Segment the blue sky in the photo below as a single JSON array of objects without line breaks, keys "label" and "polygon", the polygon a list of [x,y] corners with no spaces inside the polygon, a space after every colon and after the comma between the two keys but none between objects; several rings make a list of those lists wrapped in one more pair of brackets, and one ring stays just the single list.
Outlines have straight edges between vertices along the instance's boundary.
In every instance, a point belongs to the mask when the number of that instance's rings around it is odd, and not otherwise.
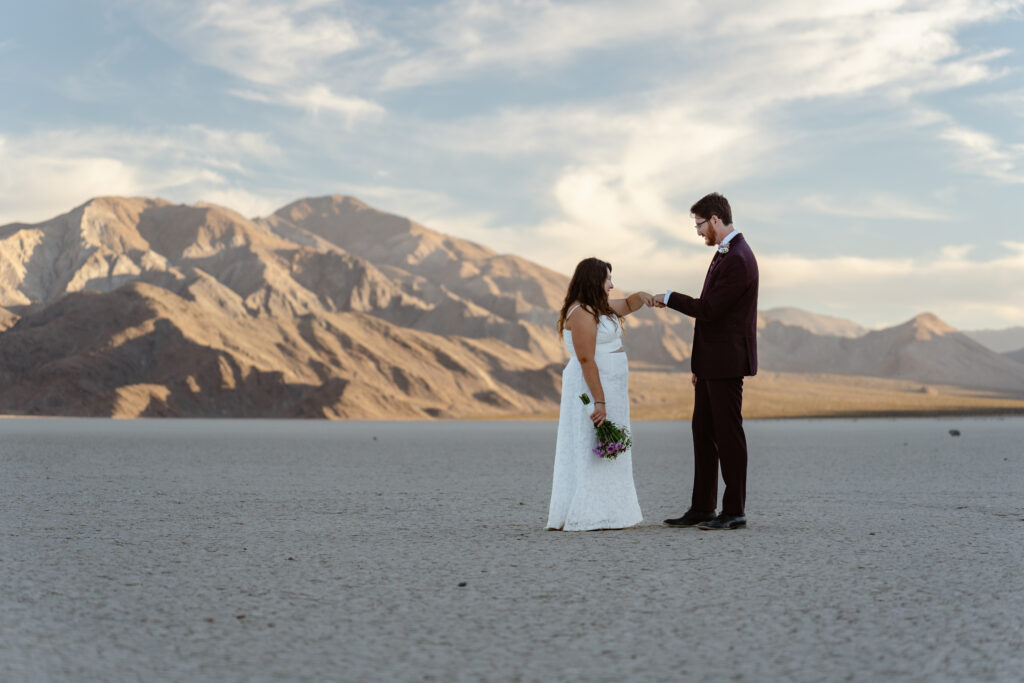
[{"label": "blue sky", "polygon": [[124,0],[39,1],[7,7],[0,29],[0,223],[42,221],[100,194],[159,196],[178,202],[212,201],[258,216],[300,197],[342,192],[436,228],[567,272],[584,256],[599,255],[613,262],[617,284],[624,289],[699,289],[711,252],[697,239],[687,207],[709,190],[725,193],[761,264],[761,308],[792,305],[877,326],[897,323],[927,310],[966,330],[1024,325],[1024,0],[698,2],[649,0],[642,3],[522,1],[391,2]]}]

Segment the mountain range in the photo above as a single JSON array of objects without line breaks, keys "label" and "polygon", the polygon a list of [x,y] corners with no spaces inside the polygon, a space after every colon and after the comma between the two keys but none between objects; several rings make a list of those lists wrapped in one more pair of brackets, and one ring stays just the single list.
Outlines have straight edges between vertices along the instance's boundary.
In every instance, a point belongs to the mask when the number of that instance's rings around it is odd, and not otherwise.
[{"label": "mountain range", "polygon": [[[351,197],[336,195],[298,200],[263,218],[249,219],[225,207],[208,204],[178,205],[159,199],[100,197],[43,223],[0,226],[0,413],[141,416],[256,416],[354,418],[464,418],[545,414],[557,409],[564,350],[554,327],[569,278],[520,257],[499,254],[484,246],[436,232],[409,219],[378,210]],[[1024,362],[993,351],[927,313],[890,329],[870,331],[852,322],[792,309],[764,310],[759,321],[761,367],[773,371],[885,377],[990,390],[1024,397]],[[670,310],[646,310],[628,319],[626,345],[634,367],[686,372],[694,330],[691,320]]]},{"label": "mountain range", "polygon": [[979,330],[965,331],[966,335],[995,351],[1006,354],[1012,354],[1018,357],[1024,356],[1024,327],[1019,326],[1000,330]]}]

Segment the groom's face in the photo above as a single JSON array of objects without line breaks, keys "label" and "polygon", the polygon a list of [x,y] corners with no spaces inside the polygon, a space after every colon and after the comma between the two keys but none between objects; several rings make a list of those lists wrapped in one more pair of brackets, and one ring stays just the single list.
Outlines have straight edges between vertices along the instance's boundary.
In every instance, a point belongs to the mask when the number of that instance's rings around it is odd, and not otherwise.
[{"label": "groom's face", "polygon": [[713,215],[709,220],[694,213],[695,222],[695,226],[700,236],[704,239],[707,246],[714,246],[716,242],[714,226],[715,217]]}]

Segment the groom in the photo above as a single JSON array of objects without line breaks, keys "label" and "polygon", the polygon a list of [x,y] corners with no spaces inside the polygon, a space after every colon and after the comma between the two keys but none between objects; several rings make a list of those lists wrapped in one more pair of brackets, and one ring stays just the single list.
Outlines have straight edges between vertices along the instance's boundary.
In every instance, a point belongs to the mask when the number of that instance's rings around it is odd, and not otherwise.
[{"label": "groom", "polygon": [[[690,509],[679,518],[665,520],[665,524],[678,527],[695,526],[709,530],[735,529],[746,526],[745,505],[747,450],[741,415],[743,378],[757,373],[756,337],[758,273],[756,260],[743,235],[733,228],[730,205],[724,196],[712,192],[691,207],[696,229],[707,245],[716,247],[716,253],[711,263],[699,299],[671,291],[655,298],[656,304],[672,308],[695,319],[695,326],[691,362],[691,380],[695,393],[692,427],[694,450],[694,482]],[[715,516],[719,463],[725,485],[721,513]]]}]

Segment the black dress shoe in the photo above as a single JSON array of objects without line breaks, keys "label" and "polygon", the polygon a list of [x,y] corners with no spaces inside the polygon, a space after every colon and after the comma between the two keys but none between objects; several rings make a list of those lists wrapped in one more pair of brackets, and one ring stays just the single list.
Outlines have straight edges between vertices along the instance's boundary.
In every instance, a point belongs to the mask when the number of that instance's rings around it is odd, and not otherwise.
[{"label": "black dress shoe", "polygon": [[713,519],[697,524],[698,528],[706,530],[726,530],[740,528],[746,526],[746,517],[743,515],[731,515],[723,513]]},{"label": "black dress shoe", "polygon": [[697,511],[692,509],[687,511],[684,515],[678,518],[664,520],[664,524],[671,526],[684,527],[697,525],[702,522],[715,519],[715,510],[705,511]]}]

